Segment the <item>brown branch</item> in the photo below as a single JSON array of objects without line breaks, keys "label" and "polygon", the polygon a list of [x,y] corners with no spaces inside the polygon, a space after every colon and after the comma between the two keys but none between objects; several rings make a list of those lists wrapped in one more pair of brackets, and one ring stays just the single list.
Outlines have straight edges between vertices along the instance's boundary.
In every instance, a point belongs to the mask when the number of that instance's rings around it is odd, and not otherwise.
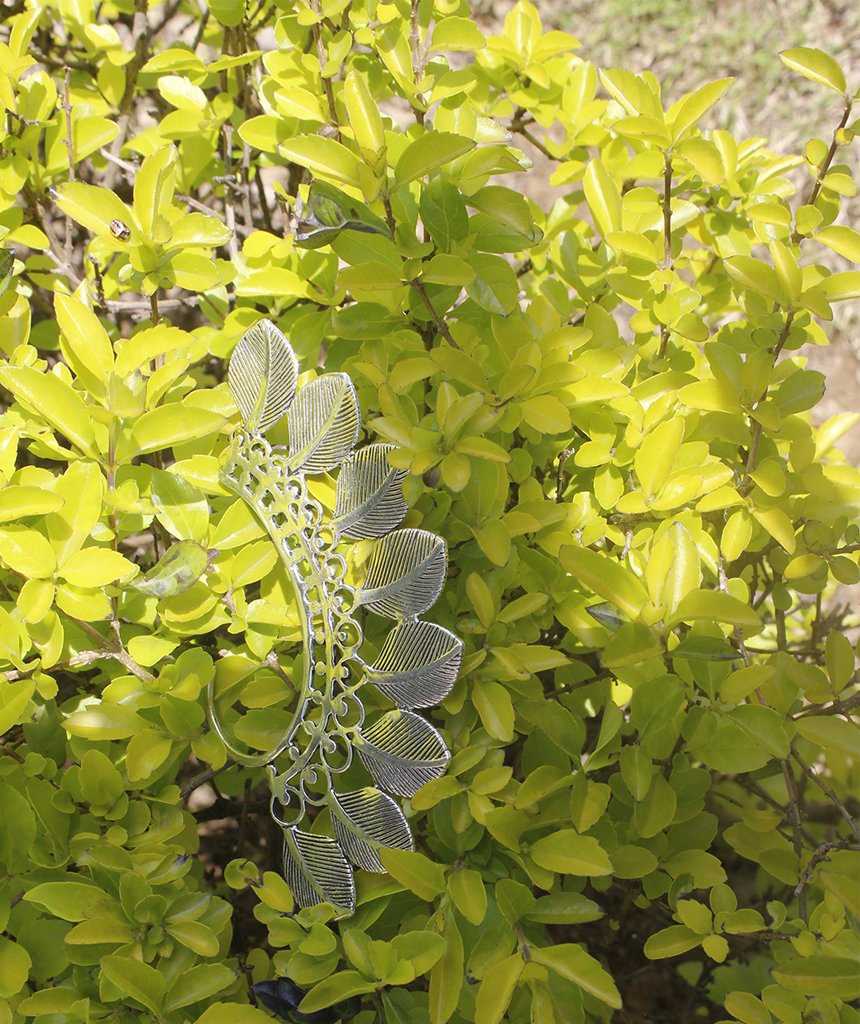
[{"label": "brown branch", "polygon": [[[147,59],[150,39],[150,32],[148,18],[148,0],[135,0],[135,12],[132,25],[132,36],[135,42],[134,56],[125,67],[125,87],[119,104],[117,121],[118,133],[111,145],[110,152],[115,157],[119,157],[128,134],[134,102],[137,82],[140,71]],[[116,163],[112,162],[105,175],[104,184],[108,188],[113,188],[118,173]]]},{"label": "brown branch", "polygon": [[565,463],[577,450],[573,447],[569,447],[562,450],[558,456],[558,464],[556,480],[556,503],[561,503],[563,498],[563,492],[565,487],[564,480],[564,467]]},{"label": "brown branch", "polygon": [[794,891],[799,899],[805,888],[810,882],[817,866],[823,861],[830,862],[829,852],[835,849],[849,849],[856,850],[860,848],[850,840],[845,839],[836,841],[828,841],[821,844],[816,848],[804,870]]},{"label": "brown branch", "polygon": [[[419,90],[424,71],[424,56],[421,51],[419,16],[419,0],[411,0],[410,25],[410,35],[411,57],[413,69],[413,74],[416,90],[416,97],[419,103],[424,104],[425,98]],[[423,125],[425,118],[425,111],[419,107],[416,107],[410,103],[418,124]]]},{"label": "brown branch", "polygon": [[793,748],[790,754],[800,766],[807,778],[819,786],[828,798],[832,802],[848,825],[855,839],[860,840],[860,831],[852,815],[830,787],[808,766]]},{"label": "brown branch", "polygon": [[193,791],[210,781],[221,773],[234,766],[236,763],[228,759],[222,767],[218,768],[209,768],[190,779],[180,787],[180,798],[185,801]]},{"label": "brown branch", "polygon": [[[820,193],[823,179],[828,172],[837,151],[839,144],[838,137],[840,132],[847,125],[852,109],[852,100],[847,98],[840,121],[833,133],[831,143],[823,161],[816,171],[816,177],[810,194],[803,205],[814,206]],[[796,230],[792,233],[791,240],[794,244],[799,242],[802,237]]]},{"label": "brown branch", "polygon": [[453,338],[445,321],[434,308],[422,282],[416,278],[410,282],[415,289],[431,316],[439,332],[453,348],[458,350],[461,348]]},{"label": "brown branch", "polygon": [[[663,218],[664,252],[664,268],[669,269],[673,268],[671,213],[671,195],[673,170],[671,156],[667,154],[664,169],[662,206]],[[660,341],[658,351],[658,359],[664,358],[668,347],[669,337],[669,328],[667,324],[661,324],[660,333]]]}]

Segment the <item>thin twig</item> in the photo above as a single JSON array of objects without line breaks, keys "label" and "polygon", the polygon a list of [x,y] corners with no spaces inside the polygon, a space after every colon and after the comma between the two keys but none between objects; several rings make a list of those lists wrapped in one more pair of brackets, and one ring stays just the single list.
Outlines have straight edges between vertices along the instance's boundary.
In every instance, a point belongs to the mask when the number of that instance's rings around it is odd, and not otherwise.
[{"label": "thin twig", "polygon": [[[336,106],[331,78],[325,75],[325,68],[328,61],[322,37],[320,22],[315,22],[312,26],[312,33],[317,52],[320,75],[326,96],[330,119],[330,123],[334,130],[334,138],[340,142],[340,132]],[[311,5],[316,14],[320,15],[320,5],[319,0],[311,0]]]},{"label": "thin twig", "polygon": [[565,488],[564,475],[564,466],[566,462],[577,450],[573,447],[569,447],[562,450],[558,456],[558,463],[556,481],[556,503],[561,503],[563,499],[563,493]]},{"label": "thin twig", "polygon": [[[125,67],[125,87],[119,104],[117,121],[118,133],[111,146],[110,152],[114,157],[119,157],[128,134],[135,96],[137,81],[141,69],[147,60],[150,37],[148,17],[148,0],[135,0],[135,12],[132,25],[132,37],[135,42],[135,54]],[[104,181],[106,188],[113,188],[117,175],[117,165],[115,161],[107,170]]]},{"label": "thin twig", "polygon": [[[235,228],[236,228],[235,211],[233,200],[233,193],[230,185],[225,183],[224,188],[224,204],[225,222],[231,233],[228,244],[231,260],[235,260],[238,254],[238,246]],[[223,157],[226,176],[232,176],[232,152],[233,130],[232,125],[226,121],[223,126]]]},{"label": "thin twig", "polygon": [[860,831],[854,818],[834,792],[803,760],[793,748],[790,753],[809,779],[819,786],[828,798],[832,802],[848,825],[856,839],[860,841]]},{"label": "thin twig", "polygon": [[411,0],[410,27],[410,40],[411,56],[416,93],[415,98],[422,106],[417,108],[414,103],[410,103],[418,125],[424,125],[425,113],[423,106],[425,99],[420,90],[420,86],[424,73],[424,55],[421,47],[419,17],[419,6],[420,0]]},{"label": "thin twig", "polygon": [[[826,176],[833,161],[839,145],[839,133],[847,125],[852,109],[852,99],[846,99],[842,116],[839,123],[834,131],[829,148],[821,165],[817,168],[816,175],[810,194],[803,205],[814,206],[820,193],[823,180]],[[802,237],[795,229],[791,237],[793,243],[799,242]]]},{"label": "thin twig", "polygon": [[824,861],[830,861],[828,854],[831,850],[846,849],[856,850],[860,848],[850,840],[845,839],[834,841],[827,841],[820,844],[812,854],[801,876],[795,889],[795,895],[799,898],[810,881],[818,864]]},{"label": "thin twig", "polygon": [[[664,268],[669,269],[673,268],[671,211],[671,197],[673,169],[671,156],[667,154],[664,167],[662,206],[663,218],[664,252],[664,258],[663,262]],[[670,331],[667,324],[661,324],[660,331],[660,341],[658,351],[658,358],[664,358],[668,347]]]},{"label": "thin twig", "polygon": [[193,777],[180,787],[180,797],[183,801],[196,789],[212,780],[221,773],[234,766],[235,762],[228,759],[222,767],[216,769],[211,767]]},{"label": "thin twig", "polygon": [[422,282],[416,278],[410,282],[415,289],[431,316],[439,332],[453,348],[458,350],[461,348],[453,338],[447,324],[437,311],[435,310]]}]

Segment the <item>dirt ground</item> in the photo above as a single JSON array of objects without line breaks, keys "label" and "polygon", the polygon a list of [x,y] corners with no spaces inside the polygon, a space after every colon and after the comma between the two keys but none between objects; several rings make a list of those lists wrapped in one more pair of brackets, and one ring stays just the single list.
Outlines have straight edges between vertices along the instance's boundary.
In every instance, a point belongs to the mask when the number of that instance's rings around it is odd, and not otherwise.
[{"label": "dirt ground", "polygon": [[[854,88],[860,87],[860,4],[855,0],[535,0],[546,28],[559,28],[574,34],[583,45],[578,54],[604,68],[621,66],[634,71],[651,70],[663,84],[664,96],[669,102],[712,79],[733,75],[737,80],[720,105],[710,127],[724,127],[739,135],[766,138],[775,152],[800,152],[808,139],[818,136],[829,140],[841,113],[839,97],[789,71],[778,58],[778,51],[798,45],[816,46],[836,55]],[[839,412],[860,412],[860,301],[837,304],[833,323],[825,325],[833,344],[803,352],[811,367],[825,373],[828,391],[813,416],[820,422]],[[500,25],[515,0],[484,0],[475,7],[476,17],[488,28]],[[839,445],[853,463],[860,463],[860,422],[841,441]],[[844,202],[839,222],[860,227],[860,196]],[[855,179],[860,178],[860,144],[859,140],[840,157],[852,167]],[[839,256],[828,254],[827,260],[834,270],[850,268]],[[536,201],[551,199],[548,185]],[[535,181],[548,180],[548,174],[529,176]],[[797,182],[804,190],[808,185],[802,173]]]}]

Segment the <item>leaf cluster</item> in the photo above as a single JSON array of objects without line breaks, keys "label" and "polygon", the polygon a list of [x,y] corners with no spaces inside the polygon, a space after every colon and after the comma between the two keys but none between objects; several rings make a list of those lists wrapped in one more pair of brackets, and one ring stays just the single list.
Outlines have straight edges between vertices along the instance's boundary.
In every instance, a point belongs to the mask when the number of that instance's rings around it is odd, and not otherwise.
[{"label": "leaf cluster", "polygon": [[[728,79],[669,101],[652,74],[594,67],[570,34],[545,30],[533,5],[519,0],[496,35],[482,32],[462,0],[317,0],[164,4],[18,4],[0,34],[0,610],[0,1024],[153,1020],[170,1024],[261,1024],[265,1020],[407,1024],[566,1024],[642,1018],[844,1024],[858,1021],[858,674],[840,587],[860,582],[860,476],[835,446],[857,415],[814,421],[825,380],[805,366],[804,346],[825,344],[833,304],[860,297],[860,234],[840,220],[840,201],[856,189],[842,154],[857,133],[856,94],[833,57],[808,47],[783,52],[784,65],[835,94],[833,122],[796,157],[714,127]],[[367,441],[388,444],[410,508],[403,525],[444,536],[450,574],[434,617],[464,641],[460,678],[432,718],[453,754],[449,770],[404,803],[418,851],[382,850],[385,874],[357,871],[357,912],[340,922],[329,904],[298,910],[280,871],[280,831],[269,824],[265,771],[236,768],[205,714],[211,684],[235,736],[252,751],[268,750],[284,732],[302,678],[301,625],[288,576],[261,524],[218,474],[239,415],[225,368],[240,338],[265,316],[288,336],[310,383],[323,368],[352,378]],[[310,483],[316,501],[336,512],[336,479],[322,463]],[[551,169],[546,201],[529,199],[536,155]],[[284,419],[271,430],[272,443],[305,450]],[[369,568],[360,542],[348,570],[359,587]],[[392,707],[384,691],[368,687],[371,714]],[[279,418],[249,395],[245,416]],[[368,618],[367,641],[381,649],[384,637]]]}]

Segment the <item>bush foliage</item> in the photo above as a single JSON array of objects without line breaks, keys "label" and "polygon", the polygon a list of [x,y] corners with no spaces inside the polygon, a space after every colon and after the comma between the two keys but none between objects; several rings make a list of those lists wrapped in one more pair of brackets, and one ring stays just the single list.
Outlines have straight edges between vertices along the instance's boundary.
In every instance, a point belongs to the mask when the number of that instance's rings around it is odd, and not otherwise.
[{"label": "bush foliage", "polygon": [[[811,424],[825,381],[804,365],[803,346],[825,344],[832,303],[860,296],[860,234],[839,222],[840,198],[855,192],[842,152],[853,138],[852,92],[834,59],[813,48],[783,52],[785,65],[833,93],[833,123],[796,158],[703,126],[731,83],[724,79],[670,102],[652,75],[592,66],[569,34],[544,30],[534,7],[520,0],[497,35],[484,35],[461,0],[214,1],[202,16],[190,1],[70,3],[16,5],[0,45],[0,350],[5,411],[0,419],[0,734],[0,1021],[249,1024],[270,1020],[404,1024],[674,1020],[847,1024],[858,1021],[858,744],[855,657],[835,588],[858,581],[860,477],[834,445],[856,415]],[[419,851],[385,857],[390,875],[358,874],[358,910],[340,921],[326,905],[298,911],[279,872],[279,831],[269,822],[265,773],[233,767],[206,719],[206,686],[233,701],[234,731],[252,750],[269,748],[292,698],[298,625],[283,567],[252,514],[220,485],[217,471],[237,415],[225,381],[226,360],[242,333],[265,315],[278,323],[307,369],[345,370],[357,386],[368,440],[394,442],[411,509],[405,522],[441,533],[449,542],[449,580],[433,616],[466,641],[460,681],[432,717],[454,754],[448,773],[405,804]],[[316,497],[331,502],[332,479],[319,477]]]}]

